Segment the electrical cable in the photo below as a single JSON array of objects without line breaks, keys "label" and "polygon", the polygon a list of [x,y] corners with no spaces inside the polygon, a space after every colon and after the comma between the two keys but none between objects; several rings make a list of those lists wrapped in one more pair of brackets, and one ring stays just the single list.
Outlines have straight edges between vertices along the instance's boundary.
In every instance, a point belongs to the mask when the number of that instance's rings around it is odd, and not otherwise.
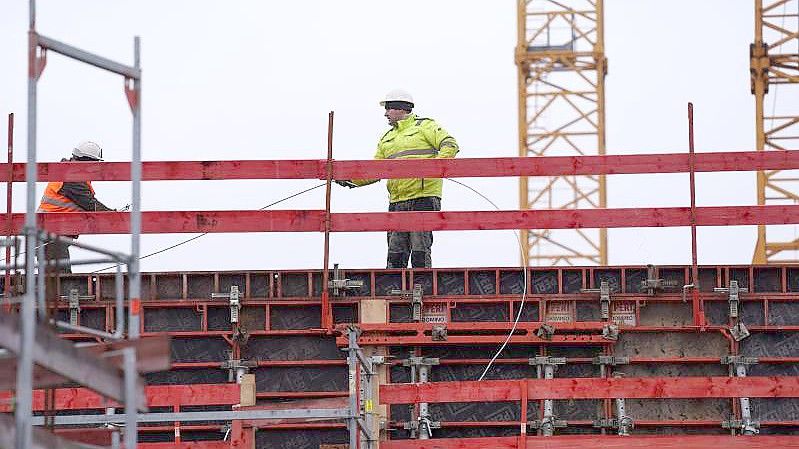
[{"label": "electrical cable", "polygon": [[[478,379],[478,381],[484,379],[496,360],[509,343],[516,330],[525,306],[527,292],[528,278],[528,268],[522,265],[523,277],[523,288],[519,308],[511,329],[507,337],[491,359]],[[209,233],[203,233],[157,251],[140,257],[140,260],[159,254],[183,245],[207,235]],[[257,210],[264,210],[275,205],[326,185],[326,182],[277,200]],[[495,208],[501,210],[495,203],[479,191],[464,183],[450,178],[445,178],[470,190],[485,200]],[[520,237],[518,231],[514,231],[522,256],[522,260],[526,259]],[[116,264],[90,272],[89,274],[94,274],[117,267],[121,264]]]},{"label": "electrical cable", "polygon": [[[207,233],[203,233],[152,253],[139,257],[140,260],[162,253],[180,246],[200,238],[209,234]],[[323,183],[304,190],[278,200],[258,209],[259,210],[264,210],[270,207],[308,192],[324,186],[327,184]],[[116,264],[101,269],[90,272],[89,274],[93,274],[114,268],[122,264]]]},{"label": "electrical cable", "polygon": [[[477,380],[482,381],[496,360],[509,343],[516,330],[522,314],[526,300],[528,280],[528,272],[527,268],[523,263],[521,267],[523,272],[523,289],[518,311],[510,332],[502,344],[490,360],[482,373]],[[498,210],[502,210],[496,204],[480,192],[464,183],[448,178],[445,179],[467,188],[485,200]],[[519,232],[514,230],[514,234],[516,237],[522,257],[522,261],[526,260]]]}]

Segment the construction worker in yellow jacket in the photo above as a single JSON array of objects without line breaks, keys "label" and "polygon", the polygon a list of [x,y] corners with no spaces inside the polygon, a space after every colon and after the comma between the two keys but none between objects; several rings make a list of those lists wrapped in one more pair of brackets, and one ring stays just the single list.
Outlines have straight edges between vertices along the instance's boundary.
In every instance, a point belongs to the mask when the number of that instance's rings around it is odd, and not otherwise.
[{"label": "construction worker in yellow jacket", "polygon": [[[432,119],[419,117],[411,112],[414,107],[413,97],[407,92],[399,88],[389,92],[380,104],[385,108],[385,115],[391,128],[383,135],[378,144],[374,159],[417,159],[450,158],[455,157],[459,149],[455,139]],[[408,178],[410,179],[388,179],[387,184],[389,195],[389,211],[441,211],[442,179]],[[409,258],[413,268],[432,266],[431,255],[433,236],[432,231],[420,232],[389,232],[387,237],[388,243],[387,268],[407,268]],[[347,187],[359,187],[380,181],[355,179],[336,182]]]},{"label": "construction worker in yellow jacket", "polygon": [[[107,211],[113,210],[96,199],[94,190],[90,181],[81,181],[79,182],[49,182],[42,197],[38,211],[47,213],[58,212]],[[102,149],[96,142],[84,141],[74,148],[70,159],[62,159],[62,162],[69,161],[102,161]],[[47,260],[58,260],[60,264],[58,271],[64,273],[71,273],[69,262],[70,257],[68,245],[58,242],[47,243],[44,249]],[[77,239],[78,235],[71,235],[66,237]]]}]

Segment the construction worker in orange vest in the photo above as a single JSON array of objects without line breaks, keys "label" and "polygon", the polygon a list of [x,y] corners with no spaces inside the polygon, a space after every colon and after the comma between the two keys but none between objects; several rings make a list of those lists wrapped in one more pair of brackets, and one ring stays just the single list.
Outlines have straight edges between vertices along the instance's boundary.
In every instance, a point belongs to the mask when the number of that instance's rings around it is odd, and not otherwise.
[{"label": "construction worker in orange vest", "polygon": [[[47,213],[58,212],[107,211],[113,210],[97,200],[90,181],[82,181],[78,182],[49,182],[42,197],[38,211]],[[49,242],[44,249],[45,255],[48,260],[59,260],[58,272],[71,273],[69,245],[59,242]],[[78,144],[72,151],[71,159],[62,159],[62,162],[69,161],[102,161],[102,149],[96,142],[85,141]],[[79,235],[69,235],[70,238],[77,239]]]}]

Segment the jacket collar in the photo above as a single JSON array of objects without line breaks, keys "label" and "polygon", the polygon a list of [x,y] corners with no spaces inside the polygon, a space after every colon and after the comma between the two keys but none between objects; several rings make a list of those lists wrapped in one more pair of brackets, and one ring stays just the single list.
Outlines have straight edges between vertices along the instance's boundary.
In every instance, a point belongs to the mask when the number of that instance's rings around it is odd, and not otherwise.
[{"label": "jacket collar", "polygon": [[416,119],[416,115],[412,113],[410,113],[407,117],[401,120],[396,123],[395,129],[400,130],[401,130],[405,129],[409,127],[414,123]]}]

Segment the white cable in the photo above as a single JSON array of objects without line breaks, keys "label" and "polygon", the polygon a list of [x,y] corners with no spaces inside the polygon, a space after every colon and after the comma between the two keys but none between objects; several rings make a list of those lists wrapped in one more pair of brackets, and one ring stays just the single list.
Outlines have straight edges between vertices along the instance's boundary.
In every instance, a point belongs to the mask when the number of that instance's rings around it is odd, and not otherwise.
[{"label": "white cable", "polygon": [[[202,233],[195,236],[170,246],[146,255],[139,257],[139,260],[168,251],[169,250],[198,239],[209,234],[207,233]],[[264,210],[279,203],[295,197],[326,185],[326,183],[323,183],[288,196],[271,203],[257,210]],[[115,264],[117,265],[110,266],[90,272],[89,274],[95,274],[110,269],[115,268],[121,264]]]},{"label": "white cable", "polygon": [[[494,355],[490,360],[477,381],[483,380],[495,361],[499,356],[508,344],[515,332],[524,308],[526,298],[528,281],[528,267],[524,266],[524,262],[527,257],[524,250],[519,233],[514,230],[513,232],[516,237],[522,257],[522,263],[521,267],[523,272],[523,290],[517,314],[512,327],[507,337]],[[484,195],[475,189],[463,183],[449,178],[446,179],[469,189],[484,199],[498,210],[502,210],[496,204]]]}]

